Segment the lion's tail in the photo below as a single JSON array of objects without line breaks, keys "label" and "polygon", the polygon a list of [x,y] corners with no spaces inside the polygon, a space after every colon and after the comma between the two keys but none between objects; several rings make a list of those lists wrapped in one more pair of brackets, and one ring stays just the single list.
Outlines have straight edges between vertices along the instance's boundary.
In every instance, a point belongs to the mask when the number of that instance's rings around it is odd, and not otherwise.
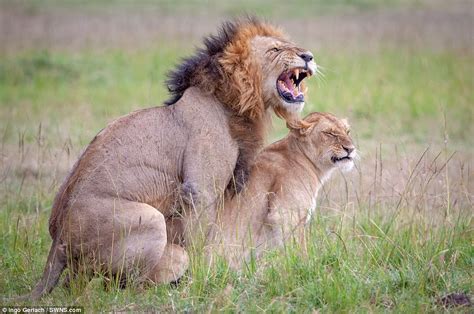
[{"label": "lion's tail", "polygon": [[31,300],[31,301],[40,299],[43,296],[51,292],[52,290],[57,284],[62,273],[66,267],[67,263],[66,250],[64,245],[60,244],[58,240],[53,240],[53,241],[46,263],[43,273],[42,277],[30,294],[18,297],[13,300],[17,301],[26,300]]}]

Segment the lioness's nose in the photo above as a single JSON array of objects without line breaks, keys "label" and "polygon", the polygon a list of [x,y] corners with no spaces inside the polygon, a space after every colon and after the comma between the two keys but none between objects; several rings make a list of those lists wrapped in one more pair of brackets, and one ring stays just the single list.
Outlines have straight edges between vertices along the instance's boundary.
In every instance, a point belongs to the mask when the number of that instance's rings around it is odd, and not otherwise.
[{"label": "lioness's nose", "polygon": [[353,152],[355,148],[352,146],[349,147],[343,146],[343,148],[347,153],[349,155]]},{"label": "lioness's nose", "polygon": [[305,62],[309,62],[313,60],[313,54],[310,52],[308,51],[299,55]]}]

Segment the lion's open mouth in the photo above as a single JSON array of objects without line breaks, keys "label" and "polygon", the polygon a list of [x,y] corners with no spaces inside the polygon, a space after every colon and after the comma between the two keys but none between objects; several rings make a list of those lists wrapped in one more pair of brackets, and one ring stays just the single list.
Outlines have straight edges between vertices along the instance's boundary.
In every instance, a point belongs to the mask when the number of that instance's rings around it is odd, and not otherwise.
[{"label": "lion's open mouth", "polygon": [[277,89],[279,94],[286,102],[295,103],[304,102],[304,90],[302,90],[302,86],[301,82],[307,77],[311,76],[311,73],[307,70],[303,68],[295,68],[288,71],[284,72],[278,77],[277,82]]}]

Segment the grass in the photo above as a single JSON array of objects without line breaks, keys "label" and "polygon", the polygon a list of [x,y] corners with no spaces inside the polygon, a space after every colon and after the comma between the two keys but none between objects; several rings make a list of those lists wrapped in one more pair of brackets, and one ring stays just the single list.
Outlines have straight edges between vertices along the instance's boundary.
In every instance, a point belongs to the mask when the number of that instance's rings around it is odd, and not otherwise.
[{"label": "grass", "polygon": [[[356,171],[346,177],[335,175],[320,195],[320,209],[307,231],[310,240],[305,247],[290,242],[282,251],[269,252],[262,260],[252,262],[239,273],[229,271],[223,262],[210,269],[202,266],[199,252],[194,252],[190,273],[176,286],[128,287],[122,290],[112,284],[104,290],[105,278],[97,278],[88,283],[74,281],[71,292],[59,288],[36,304],[81,305],[89,312],[99,310],[124,310],[261,312],[310,312],[314,310],[326,312],[426,312],[443,310],[436,300],[454,291],[472,296],[472,269],[474,260],[472,218],[472,175],[474,98],[473,85],[474,58],[469,55],[386,49],[373,52],[317,52],[316,59],[324,68],[325,78],[310,80],[310,99],[304,111],[330,111],[349,118],[362,158]],[[190,48],[167,44],[152,50],[128,52],[110,50],[89,52],[29,51],[0,58],[0,126],[2,162],[0,168],[0,295],[13,296],[29,291],[39,278],[51,242],[47,228],[52,199],[60,182],[80,151],[107,122],[132,110],[161,103],[167,96],[163,85],[164,75]],[[275,139],[287,132],[281,122],[276,121],[271,137]]]},{"label": "grass", "polygon": [[[366,213],[359,213],[341,226],[340,217],[317,216],[308,230],[310,240],[306,248],[291,242],[282,252],[270,252],[262,261],[249,265],[241,274],[229,271],[223,263],[212,269],[193,264],[190,276],[183,279],[177,287],[155,286],[144,290],[132,286],[122,290],[113,285],[106,291],[103,286],[105,279],[98,278],[87,284],[74,283],[71,294],[59,288],[36,305],[66,304],[86,306],[86,310],[116,310],[205,311],[212,310],[258,312],[263,311],[305,312],[315,309],[331,312],[374,311],[395,310],[399,312],[424,312],[440,309],[435,303],[439,296],[455,291],[469,293],[472,286],[470,270],[472,266],[472,220],[454,216],[455,222],[434,226],[422,221],[407,226],[397,223],[393,225],[381,217],[369,218]],[[19,219],[15,209],[2,214],[2,243],[2,288],[10,292],[23,291],[32,284],[31,278],[36,278],[43,265],[43,258],[50,244],[45,229],[48,214],[44,212],[31,221],[23,217]]]}]

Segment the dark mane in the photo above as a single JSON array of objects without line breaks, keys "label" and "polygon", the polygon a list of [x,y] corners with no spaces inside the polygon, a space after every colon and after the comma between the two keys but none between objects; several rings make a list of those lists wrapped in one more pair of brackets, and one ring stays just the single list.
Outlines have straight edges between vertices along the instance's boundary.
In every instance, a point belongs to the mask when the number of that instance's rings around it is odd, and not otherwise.
[{"label": "dark mane", "polygon": [[177,102],[181,97],[186,89],[199,83],[195,81],[197,77],[203,77],[199,74],[205,74],[209,79],[217,80],[221,77],[219,66],[217,60],[219,56],[224,50],[227,45],[231,42],[239,27],[239,21],[224,22],[216,35],[210,35],[203,40],[205,47],[197,49],[196,53],[192,56],[183,59],[181,64],[179,64],[175,70],[170,71],[167,75],[166,84],[171,96],[164,104],[171,105]]}]

